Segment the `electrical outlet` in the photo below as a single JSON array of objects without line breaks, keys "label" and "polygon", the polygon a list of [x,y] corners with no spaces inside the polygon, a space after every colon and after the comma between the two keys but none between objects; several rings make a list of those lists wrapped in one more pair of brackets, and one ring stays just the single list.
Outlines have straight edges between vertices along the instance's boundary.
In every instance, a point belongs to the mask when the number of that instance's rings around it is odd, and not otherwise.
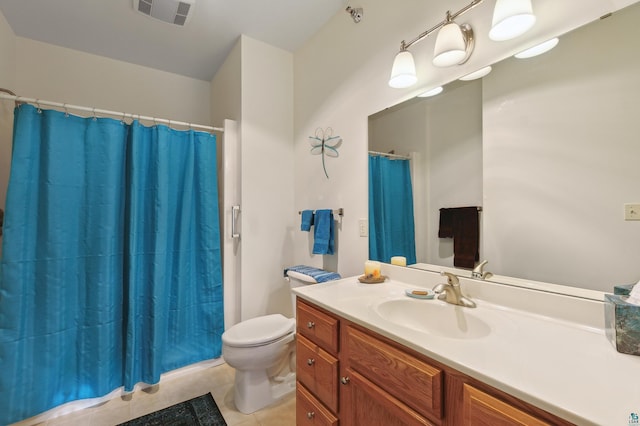
[{"label": "electrical outlet", "polygon": [[625,212],[625,216],[624,214],[625,221],[631,221],[640,220],[640,204],[625,204],[624,206]]},{"label": "electrical outlet", "polygon": [[368,235],[368,220],[366,219],[359,219],[359,233],[360,237],[367,237]]}]

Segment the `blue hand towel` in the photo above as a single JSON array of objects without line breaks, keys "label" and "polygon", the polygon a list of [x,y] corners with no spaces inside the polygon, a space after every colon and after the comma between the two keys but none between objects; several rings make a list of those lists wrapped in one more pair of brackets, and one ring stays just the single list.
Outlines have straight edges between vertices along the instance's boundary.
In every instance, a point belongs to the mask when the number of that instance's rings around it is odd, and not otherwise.
[{"label": "blue hand towel", "polygon": [[297,265],[285,269],[285,273],[289,271],[297,272],[311,277],[315,279],[317,283],[327,282],[333,280],[342,279],[339,273],[329,271],[304,265]]},{"label": "blue hand towel", "polygon": [[332,210],[329,209],[325,210],[316,210],[315,214],[314,225],[315,229],[314,234],[314,244],[312,252],[314,254],[327,254],[331,255],[334,254],[334,223]]},{"label": "blue hand towel", "polygon": [[312,210],[303,210],[301,213],[302,218],[301,221],[301,230],[304,231],[310,231],[310,229],[313,224],[313,222],[314,214]]}]

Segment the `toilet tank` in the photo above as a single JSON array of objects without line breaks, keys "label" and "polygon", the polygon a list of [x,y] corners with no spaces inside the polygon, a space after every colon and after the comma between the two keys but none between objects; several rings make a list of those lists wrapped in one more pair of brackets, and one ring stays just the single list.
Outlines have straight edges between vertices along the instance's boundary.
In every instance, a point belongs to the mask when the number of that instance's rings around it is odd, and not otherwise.
[{"label": "toilet tank", "polygon": [[[317,282],[314,278],[304,274],[295,271],[287,270],[285,279],[290,282],[289,283],[291,289],[302,286],[312,284],[316,284]],[[296,314],[296,295],[291,290],[291,296],[293,317],[295,318]]]}]

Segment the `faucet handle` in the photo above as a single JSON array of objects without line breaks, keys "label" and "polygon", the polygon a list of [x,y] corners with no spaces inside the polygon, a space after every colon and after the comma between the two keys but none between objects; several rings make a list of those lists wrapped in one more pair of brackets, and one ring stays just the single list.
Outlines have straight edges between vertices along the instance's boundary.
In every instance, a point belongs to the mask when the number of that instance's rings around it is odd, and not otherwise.
[{"label": "faucet handle", "polygon": [[485,260],[483,261],[477,265],[475,267],[473,270],[474,273],[477,273],[482,274],[483,272],[484,264],[485,266],[488,262],[488,260]]},{"label": "faucet handle", "polygon": [[455,286],[459,285],[459,281],[457,276],[454,274],[448,272],[442,271],[441,270],[441,275],[447,277],[448,284],[454,286]]},{"label": "faucet handle", "polygon": [[472,277],[475,278],[486,279],[490,278],[493,274],[490,272],[484,272],[484,266],[489,262],[486,260],[484,260],[475,267],[472,272]]}]

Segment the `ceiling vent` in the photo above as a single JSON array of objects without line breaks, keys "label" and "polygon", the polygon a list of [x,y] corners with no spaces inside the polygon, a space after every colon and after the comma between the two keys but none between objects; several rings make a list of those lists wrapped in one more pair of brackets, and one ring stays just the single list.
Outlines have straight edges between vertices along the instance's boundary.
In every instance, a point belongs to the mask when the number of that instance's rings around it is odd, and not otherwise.
[{"label": "ceiling vent", "polygon": [[190,18],[195,0],[133,0],[133,8],[140,13],[160,20],[169,23],[184,26]]}]

